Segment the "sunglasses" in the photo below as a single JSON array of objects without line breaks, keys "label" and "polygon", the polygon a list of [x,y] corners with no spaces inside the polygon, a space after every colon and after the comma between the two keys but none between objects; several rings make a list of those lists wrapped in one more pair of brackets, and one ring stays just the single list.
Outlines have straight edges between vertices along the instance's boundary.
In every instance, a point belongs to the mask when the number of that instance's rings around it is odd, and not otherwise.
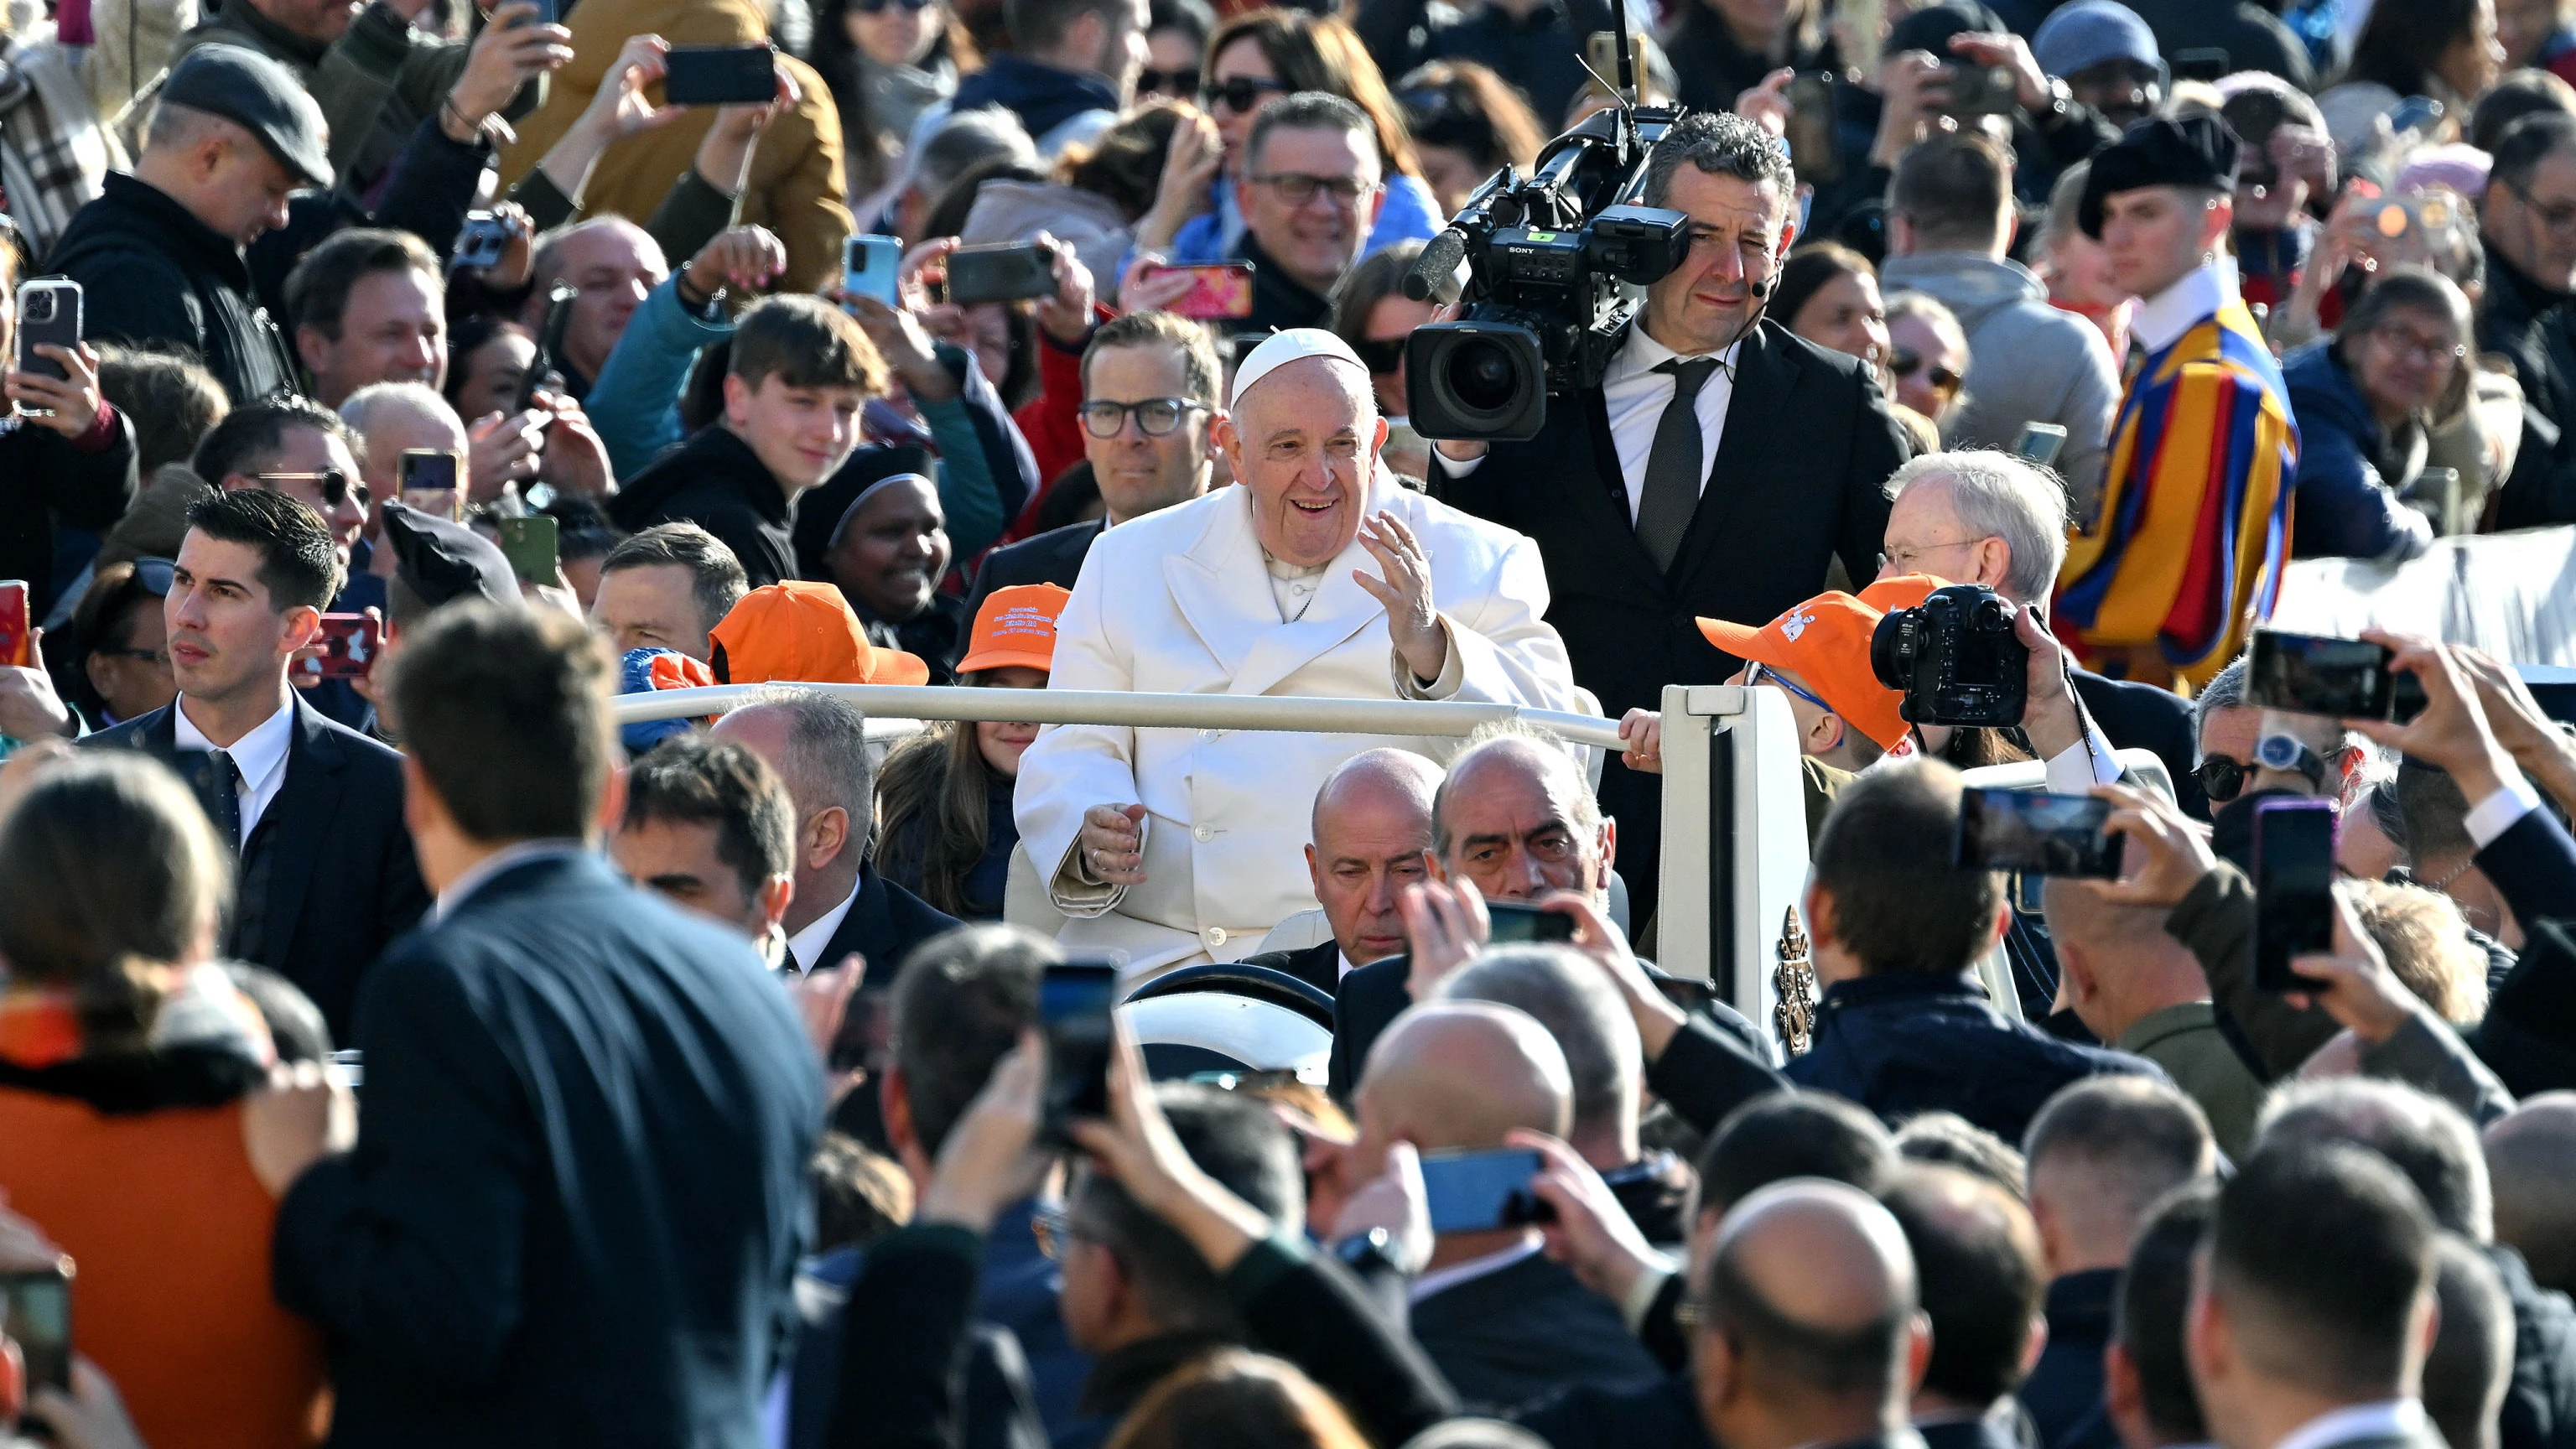
[{"label": "sunglasses", "polygon": [[1136,89],[1140,93],[1154,93],[1182,97],[1193,96],[1199,92],[1202,71],[1196,67],[1167,70],[1148,68],[1139,72]]},{"label": "sunglasses", "polygon": [[1408,340],[1400,339],[1376,339],[1354,342],[1352,346],[1366,369],[1373,377],[1394,374],[1403,364]]},{"label": "sunglasses", "polygon": [[2193,769],[2193,774],[2211,804],[2223,804],[2237,798],[2243,790],[2252,769],[2246,763],[2221,755],[2211,755],[2203,758]]},{"label": "sunglasses", "polygon": [[133,560],[134,580],[149,593],[165,597],[175,585],[175,565],[172,560],[154,556],[144,556]]},{"label": "sunglasses", "polygon": [[1264,96],[1285,93],[1289,88],[1278,81],[1238,76],[1207,85],[1201,93],[1204,101],[1212,107],[1220,105],[1236,113],[1248,113],[1257,107]]},{"label": "sunglasses", "polygon": [[917,12],[931,7],[937,0],[851,0],[852,7],[862,13],[877,14],[896,6],[910,12]]},{"label": "sunglasses", "polygon": [[1133,414],[1141,431],[1149,438],[1167,436],[1175,430],[1184,416],[1191,411],[1202,409],[1204,405],[1182,398],[1155,398],[1133,403],[1121,403],[1103,400],[1086,402],[1077,410],[1086,430],[1094,438],[1111,439],[1122,433],[1127,415]]},{"label": "sunglasses", "polygon": [[[1898,378],[1910,378],[1926,368],[1926,360],[1919,354],[1907,349],[1899,348],[1892,353],[1890,361],[1891,372]],[[1949,368],[1936,366],[1929,369],[1928,380],[1933,388],[1945,394],[1954,394],[1960,387],[1963,379],[1961,374]]]},{"label": "sunglasses", "polygon": [[315,482],[327,506],[336,508],[347,500],[351,483],[348,475],[335,468],[318,471],[288,472],[261,472],[250,475],[254,481],[264,484],[282,482]]}]

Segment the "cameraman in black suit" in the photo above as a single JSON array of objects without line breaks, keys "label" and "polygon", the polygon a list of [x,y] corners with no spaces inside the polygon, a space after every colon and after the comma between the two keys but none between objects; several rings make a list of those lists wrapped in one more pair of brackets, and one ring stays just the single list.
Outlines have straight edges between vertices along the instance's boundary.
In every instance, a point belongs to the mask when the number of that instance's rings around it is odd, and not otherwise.
[{"label": "cameraman in black suit", "polygon": [[[1577,679],[1614,719],[1633,707],[1657,708],[1665,684],[1720,683],[1740,666],[1703,639],[1695,618],[1770,619],[1824,588],[1829,560],[1838,555],[1855,584],[1872,576],[1889,508],[1880,488],[1910,450],[1863,363],[1803,342],[1761,315],[1795,231],[1795,182],[1782,144],[1742,116],[1708,112],[1679,122],[1655,148],[1642,201],[1688,214],[1692,244],[1685,263],[1654,285],[1600,387],[1552,404],[1540,433],[1526,442],[1439,444],[1431,490],[1459,508],[1528,533],[1539,541],[1553,600],[1547,619],[1564,638]],[[1659,800],[1653,778],[1615,769],[1602,778],[1601,803],[1618,821],[1634,913],[1651,914],[1660,835]],[[1416,406],[1438,383],[1415,370]]]}]

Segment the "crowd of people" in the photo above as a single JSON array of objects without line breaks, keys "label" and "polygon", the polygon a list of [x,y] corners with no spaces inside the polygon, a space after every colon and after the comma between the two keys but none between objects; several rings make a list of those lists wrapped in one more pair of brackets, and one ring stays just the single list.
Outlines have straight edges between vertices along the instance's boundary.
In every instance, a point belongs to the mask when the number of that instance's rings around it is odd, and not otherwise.
[{"label": "crowd of people", "polygon": [[[2334,719],[2273,708],[2246,655],[2303,558],[2401,567],[2450,536],[2576,526],[2576,4],[2485,0],[942,0],[15,0],[0,11],[0,1438],[91,1448],[578,1442],[893,1449],[1673,1449],[2576,1449],[2576,741],[2505,660],[2410,631],[2368,634],[2423,700],[2406,718]],[[1679,214],[1682,261],[1634,287],[1596,383],[1555,394],[1530,437],[1440,437],[1459,379],[1410,373],[1411,337],[1479,301],[1405,283],[1482,188],[1606,106],[1623,60],[1645,106],[1680,107],[1622,201]],[[1667,686],[1769,687],[1795,733],[1809,877],[1784,941],[1815,997],[1771,1012],[1663,970],[1662,841]],[[1931,724],[1872,664],[1881,625],[1951,585],[1988,590],[2030,660],[2015,725]],[[931,714],[1013,714],[1045,691],[1368,701],[1369,732],[872,719],[832,685],[957,686]],[[2107,807],[2116,878],[2012,877],[1957,863],[1968,769],[2017,762]],[[2305,801],[2336,820],[2332,940],[2270,977],[2257,818]],[[1115,969],[1098,1099],[1064,1100],[1063,972]],[[1593,758],[1528,722],[1401,732],[1433,700],[1615,720],[1623,751]],[[1457,1184],[1481,1170],[1504,1207],[1460,1214]],[[1206,996],[1234,1026],[1155,1027]]]}]

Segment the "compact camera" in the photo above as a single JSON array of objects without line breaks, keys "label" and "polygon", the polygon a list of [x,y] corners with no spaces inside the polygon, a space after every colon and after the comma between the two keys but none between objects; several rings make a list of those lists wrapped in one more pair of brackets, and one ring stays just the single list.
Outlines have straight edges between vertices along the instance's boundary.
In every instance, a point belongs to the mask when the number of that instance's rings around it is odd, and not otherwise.
[{"label": "compact camera", "polygon": [[1879,621],[1871,641],[1871,665],[1882,685],[1903,692],[1900,715],[1909,723],[1972,727],[2005,727],[2020,724],[2026,711],[2029,650],[2015,635],[2016,609],[1991,589],[1980,585],[1952,585],[1932,591],[1918,607],[1891,612]]}]

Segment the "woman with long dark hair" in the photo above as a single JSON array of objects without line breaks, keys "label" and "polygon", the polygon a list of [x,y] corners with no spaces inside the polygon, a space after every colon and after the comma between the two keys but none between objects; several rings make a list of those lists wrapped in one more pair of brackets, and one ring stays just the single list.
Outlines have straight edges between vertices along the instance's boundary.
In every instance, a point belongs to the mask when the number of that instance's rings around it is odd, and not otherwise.
[{"label": "woman with long dark hair", "polygon": [[1437,199],[1421,177],[1409,130],[1376,64],[1351,28],[1338,19],[1289,8],[1263,8],[1233,17],[1209,41],[1203,88],[1207,118],[1193,121],[1177,136],[1153,206],[1136,226],[1136,248],[1177,265],[1207,264],[1239,256],[1246,226],[1233,195],[1244,143],[1257,113],[1270,102],[1301,91],[1326,92],[1350,101],[1368,116],[1377,138],[1386,197],[1365,246],[1371,251],[1408,239],[1429,240],[1446,222]]},{"label": "woman with long dark hair", "polygon": [[2492,0],[2407,0],[2373,6],[2338,84],[2319,98],[2329,116],[2343,113],[2335,102],[2367,87],[2383,111],[2412,96],[2427,96],[2444,104],[2446,121],[2453,130],[2465,123],[2472,107],[2496,82],[2505,61]]},{"label": "woman with long dark hair", "polygon": [[[1038,733],[1035,724],[986,721],[942,724],[896,748],[879,769],[877,792],[880,834],[876,866],[885,877],[960,920],[1000,920],[1010,860],[1019,839],[1011,803],[1021,756]],[[978,610],[970,646],[958,665],[958,684],[1000,689],[1043,689],[1051,671],[1056,621],[1070,593],[1051,584],[997,588]]]},{"label": "woman with long dark hair", "polygon": [[813,64],[827,81],[842,119],[849,193],[854,203],[884,188],[893,161],[902,155],[913,126],[924,111],[953,97],[962,71],[974,69],[974,51],[944,0],[824,0],[816,25]]}]

